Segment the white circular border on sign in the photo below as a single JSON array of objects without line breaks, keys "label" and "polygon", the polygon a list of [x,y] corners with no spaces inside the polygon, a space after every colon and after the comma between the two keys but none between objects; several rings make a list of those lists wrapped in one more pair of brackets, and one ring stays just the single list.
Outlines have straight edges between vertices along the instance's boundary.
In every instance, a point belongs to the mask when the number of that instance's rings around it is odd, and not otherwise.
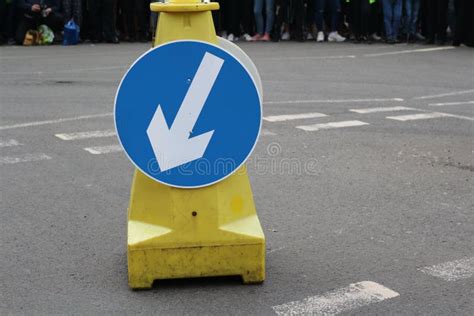
[{"label": "white circular border on sign", "polygon": [[[145,175],[152,180],[167,186],[184,189],[194,189],[206,187],[213,185],[219,182],[223,181],[236,172],[245,164],[254,150],[259,139],[262,127],[263,113],[262,101],[263,99],[262,92],[257,84],[256,80],[260,80],[260,86],[261,84],[261,80],[255,65],[250,59],[250,57],[243,52],[238,46],[232,43],[234,45],[227,45],[227,47],[235,46],[239,50],[231,49],[233,51],[230,51],[225,47],[217,45],[216,44],[204,41],[190,39],[188,40],[179,40],[167,42],[151,48],[138,57],[127,70],[123,76],[117,89],[114,100],[114,125],[119,143],[128,159],[132,162],[133,165]],[[245,159],[231,172],[225,176],[213,182],[195,186],[181,186],[167,183],[152,177],[135,163],[124,147],[120,138],[115,117],[118,94],[125,79],[130,71],[135,65],[137,63],[149,53],[164,46],[181,42],[194,42],[206,44],[222,50],[224,51],[236,60],[243,68],[247,73],[255,86],[259,100],[260,112],[260,119],[258,131],[254,144]],[[242,54],[247,62],[250,61],[250,64],[245,64],[233,53]],[[257,78],[254,77],[247,67],[248,66],[253,67],[256,72]]]},{"label": "white circular border on sign", "polygon": [[253,78],[259,92],[260,97],[260,101],[263,105],[263,87],[260,75],[256,66],[250,58],[239,46],[232,42],[226,39],[221,37],[217,37],[219,43],[217,44],[225,50],[225,51],[229,52],[244,65]]}]

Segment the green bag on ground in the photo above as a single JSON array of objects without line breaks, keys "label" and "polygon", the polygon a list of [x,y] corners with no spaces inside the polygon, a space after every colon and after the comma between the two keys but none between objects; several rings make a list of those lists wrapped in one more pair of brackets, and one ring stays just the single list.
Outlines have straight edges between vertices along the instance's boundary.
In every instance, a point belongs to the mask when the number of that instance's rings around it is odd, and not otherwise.
[{"label": "green bag on ground", "polygon": [[40,34],[40,39],[39,44],[41,45],[45,45],[52,44],[54,40],[54,34],[51,28],[50,28],[46,25],[40,25],[38,28],[38,30]]}]

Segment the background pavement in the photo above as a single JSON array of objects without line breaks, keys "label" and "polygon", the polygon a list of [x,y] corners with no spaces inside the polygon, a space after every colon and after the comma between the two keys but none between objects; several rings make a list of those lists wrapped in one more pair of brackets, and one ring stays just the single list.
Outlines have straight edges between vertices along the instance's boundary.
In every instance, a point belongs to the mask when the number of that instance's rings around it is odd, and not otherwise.
[{"label": "background pavement", "polygon": [[257,210],[267,238],[267,279],[262,285],[244,286],[237,277],[161,281],[150,291],[130,291],[127,285],[126,246],[126,212],[133,169],[113,135],[113,101],[119,81],[129,65],[149,47],[145,44],[83,45],[75,47],[0,47],[0,183],[2,189],[0,219],[0,314],[227,314],[244,315],[307,312],[348,313],[358,315],[402,314],[474,315],[473,119],[474,81],[474,49],[447,47],[296,43],[245,43],[240,45],[255,61],[264,83],[264,131],[248,164]]}]

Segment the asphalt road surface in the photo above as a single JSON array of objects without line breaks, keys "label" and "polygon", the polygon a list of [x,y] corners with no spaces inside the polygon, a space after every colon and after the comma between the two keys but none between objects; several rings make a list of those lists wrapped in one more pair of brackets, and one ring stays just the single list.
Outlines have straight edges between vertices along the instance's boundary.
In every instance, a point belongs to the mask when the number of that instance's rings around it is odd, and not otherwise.
[{"label": "asphalt road surface", "polygon": [[239,44],[254,60],[262,77],[264,88],[264,130],[248,164],[257,210],[267,239],[266,280],[262,285],[242,285],[238,278],[215,278],[160,281],[150,291],[131,291],[127,284],[126,241],[126,214],[133,167],[120,148],[115,136],[112,112],[115,93],[121,77],[134,60],[149,48],[147,44],[85,45],[74,47],[0,47],[0,163],[1,193],[0,230],[0,314],[110,314],[271,315],[278,314],[425,315],[474,315],[474,234],[473,191],[474,49],[448,47],[296,43]]}]

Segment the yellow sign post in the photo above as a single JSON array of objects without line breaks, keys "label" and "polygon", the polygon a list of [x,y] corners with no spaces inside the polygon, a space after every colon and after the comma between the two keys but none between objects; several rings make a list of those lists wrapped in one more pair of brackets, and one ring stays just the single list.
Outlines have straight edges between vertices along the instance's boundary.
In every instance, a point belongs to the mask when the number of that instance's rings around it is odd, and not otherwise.
[{"label": "yellow sign post", "polygon": [[[259,283],[265,280],[265,239],[256,212],[249,180],[245,166],[224,180],[213,185],[195,189],[183,189],[167,186],[151,179],[136,168],[134,175],[128,212],[128,264],[129,286],[133,289],[151,288],[154,280],[176,278],[241,275],[245,283]],[[219,9],[218,3],[203,3],[198,0],[171,0],[166,3],[154,3],[150,5],[152,11],[161,12],[154,46],[177,40],[198,40],[218,44],[210,11]]]}]

